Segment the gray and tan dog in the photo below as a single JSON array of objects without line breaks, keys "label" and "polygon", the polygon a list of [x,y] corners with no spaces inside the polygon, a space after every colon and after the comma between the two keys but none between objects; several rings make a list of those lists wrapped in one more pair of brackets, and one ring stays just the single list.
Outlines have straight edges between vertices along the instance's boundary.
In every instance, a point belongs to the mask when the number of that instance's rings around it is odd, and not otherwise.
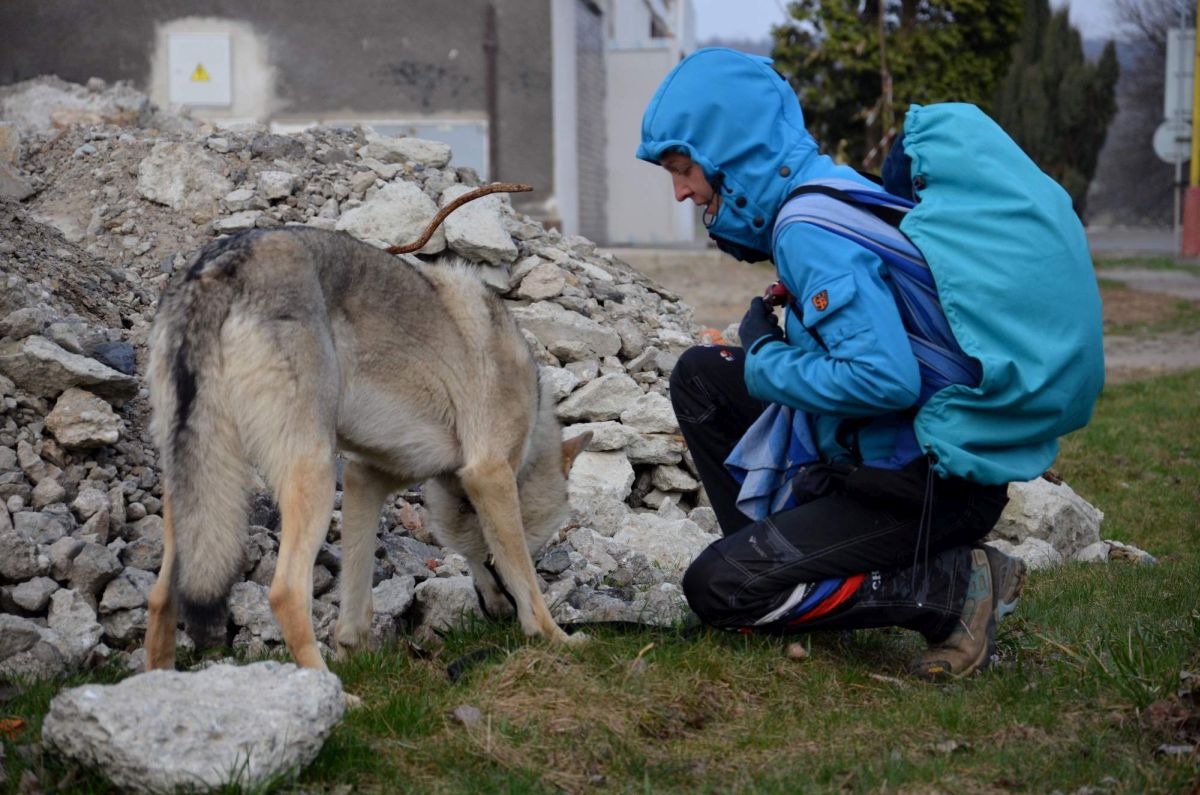
[{"label": "gray and tan dog", "polygon": [[312,627],[312,570],[329,523],[335,491],[335,453],[345,454],[340,615],[335,634],[339,652],[366,644],[372,615],[371,584],[379,514],[386,495],[404,485],[425,480],[427,501],[441,542],[465,556],[485,606],[492,614],[508,611],[507,588],[524,633],[562,642],[573,641],[554,623],[538,587],[531,556],[563,524],[567,515],[566,474],[586,437],[563,443],[552,399],[542,393],[531,352],[512,316],[465,265],[414,266],[341,233],[291,228],[245,233],[208,244],[163,294],[152,333],[150,371],[153,426],[164,481],[165,557],[151,600],[146,646],[148,668],[173,666],[177,606],[191,628],[208,629],[224,621],[226,596],[242,571],[250,470],[256,467],[273,489],[283,517],[280,547],[269,599],[289,650],[300,665],[324,669]]}]

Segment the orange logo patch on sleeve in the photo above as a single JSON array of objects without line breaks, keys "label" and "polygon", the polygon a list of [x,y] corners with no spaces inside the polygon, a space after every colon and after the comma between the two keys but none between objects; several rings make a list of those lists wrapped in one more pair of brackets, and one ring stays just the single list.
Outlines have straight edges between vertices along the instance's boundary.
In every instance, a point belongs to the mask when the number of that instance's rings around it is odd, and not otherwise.
[{"label": "orange logo patch on sleeve", "polygon": [[828,306],[828,294],[827,290],[823,290],[811,298],[812,302],[815,308],[819,311],[824,311]]}]

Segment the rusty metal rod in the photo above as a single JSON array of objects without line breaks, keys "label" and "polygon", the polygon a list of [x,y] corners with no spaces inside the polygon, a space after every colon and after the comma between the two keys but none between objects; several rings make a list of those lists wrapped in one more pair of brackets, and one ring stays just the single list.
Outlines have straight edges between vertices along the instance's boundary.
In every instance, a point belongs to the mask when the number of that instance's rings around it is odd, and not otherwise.
[{"label": "rusty metal rod", "polygon": [[496,183],[470,191],[455,199],[438,212],[417,241],[403,246],[393,246],[386,249],[388,254],[405,254],[417,251],[426,245],[436,230],[450,214],[464,204],[486,195],[499,192],[527,192],[533,190],[532,186],[518,183]]}]

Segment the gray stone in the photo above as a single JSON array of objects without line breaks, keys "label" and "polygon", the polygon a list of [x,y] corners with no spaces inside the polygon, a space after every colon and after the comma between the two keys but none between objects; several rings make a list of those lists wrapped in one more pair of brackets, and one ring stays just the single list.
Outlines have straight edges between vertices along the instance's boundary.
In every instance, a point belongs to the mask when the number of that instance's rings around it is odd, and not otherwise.
[{"label": "gray stone", "polygon": [[14,516],[14,528],[17,533],[29,538],[41,545],[51,545],[70,533],[72,526],[70,517],[61,515],[47,511],[21,511]]},{"label": "gray stone", "polygon": [[562,431],[564,440],[574,437],[589,431],[592,435],[585,449],[590,452],[605,452],[623,449],[638,439],[639,435],[636,431],[616,421],[601,421],[603,422],[581,423],[565,426]]},{"label": "gray stone", "polygon": [[642,434],[627,446],[625,451],[631,463],[636,464],[678,464],[682,460],[686,445],[681,435],[656,434]]},{"label": "gray stone", "polygon": [[635,401],[643,396],[642,388],[628,376],[622,373],[615,373],[604,375],[575,390],[570,396],[556,407],[556,414],[566,422],[615,420]]},{"label": "gray stone", "polygon": [[481,616],[482,612],[471,578],[467,576],[454,576],[450,577],[429,579],[417,585],[414,593],[417,613],[416,628],[427,631],[444,631],[461,627],[465,619],[470,616]]},{"label": "gray stone", "polygon": [[[436,205],[414,182],[398,181],[386,185],[364,204],[345,212],[337,222],[335,229],[346,232],[359,239],[381,248],[397,245],[404,245],[417,241],[438,210]],[[425,246],[418,253],[435,254],[446,249],[445,229],[439,227]]]},{"label": "gray stone", "polygon": [[47,635],[47,640],[57,648],[71,667],[76,667],[84,662],[94,647],[98,644],[103,633],[103,627],[98,623],[96,612],[84,595],[69,589],[61,589],[52,595],[48,618],[49,628],[54,631],[56,637]]},{"label": "gray stone", "polygon": [[567,273],[556,264],[548,262],[542,262],[530,270],[521,281],[515,293],[515,297],[522,300],[543,301],[553,298],[562,292],[567,280]]},{"label": "gray stone", "polygon": [[283,640],[281,632],[271,611],[267,587],[251,582],[240,582],[233,586],[228,601],[229,611],[235,625],[249,629],[251,633],[263,640],[279,642]]},{"label": "gray stone", "polygon": [[55,636],[48,631],[42,630],[43,638],[24,651],[15,654],[0,663],[0,678],[17,679],[32,682],[53,680],[61,677],[67,673],[71,666],[58,647],[46,638]]},{"label": "gray stone", "polygon": [[1073,555],[1072,559],[1079,562],[1092,563],[1106,563],[1109,561],[1110,545],[1107,541],[1098,541],[1079,550]]},{"label": "gray stone", "polygon": [[87,346],[86,353],[90,357],[111,368],[127,375],[134,375],[136,371],[136,362],[135,349],[131,344],[124,342],[100,342]]},{"label": "gray stone", "polygon": [[8,614],[0,613],[0,662],[4,662],[11,657],[32,648],[42,637],[42,628],[36,623],[28,619]]},{"label": "gray stone", "polygon": [[91,391],[108,399],[125,400],[134,396],[138,388],[138,380],[87,357],[72,353],[42,336],[34,335],[24,339],[0,344],[0,370],[24,390],[38,397],[55,397],[71,387],[86,387]]},{"label": "gray stone", "polygon": [[384,533],[378,538],[385,551],[383,556],[392,566],[397,575],[408,575],[417,580],[427,579],[433,576],[433,572],[428,565],[429,560],[441,561],[445,556],[445,552],[438,548],[418,542],[414,539],[392,533]]},{"label": "gray stone", "polygon": [[620,350],[621,340],[617,333],[603,324],[551,302],[541,301],[525,307],[514,307],[512,311],[521,327],[529,331],[551,352],[560,358],[575,361],[593,357],[614,355]]},{"label": "gray stone", "polygon": [[36,511],[61,501],[66,497],[66,489],[54,478],[44,478],[32,491],[32,506]]},{"label": "gray stone", "polygon": [[154,671],[133,676],[115,685],[89,685],[63,691],[54,698],[43,725],[43,739],[52,749],[84,766],[101,771],[121,789],[136,792],[168,792],[182,789],[227,787],[232,781],[249,790],[310,764],[345,711],[345,698],[336,675],[269,661],[243,666],[219,664],[197,672]]},{"label": "gray stone", "polygon": [[164,551],[164,542],[160,531],[159,535],[149,534],[137,539],[128,544],[121,550],[120,559],[125,566],[130,566],[149,571],[156,571],[161,567]]},{"label": "gray stone", "polygon": [[394,618],[403,615],[413,603],[415,594],[416,581],[411,575],[402,575],[387,579],[375,587],[372,592],[373,612]]},{"label": "gray stone", "polygon": [[699,482],[679,466],[671,465],[658,465],[653,472],[652,483],[654,487],[664,491],[692,492],[700,488]]},{"label": "gray stone", "polygon": [[222,198],[227,208],[232,212],[238,212],[252,209],[255,198],[255,192],[248,188],[240,188],[230,192]]},{"label": "gray stone", "polygon": [[232,190],[233,185],[225,175],[223,161],[209,154],[199,147],[187,143],[161,142],[138,164],[138,192],[143,198],[204,219],[210,218],[217,213],[219,200]]},{"label": "gray stone", "polygon": [[711,534],[720,534],[720,527],[714,510],[710,507],[704,506],[694,508],[688,515],[688,518],[700,528],[703,532]]},{"label": "gray stone", "polygon": [[31,481],[35,484],[48,477],[57,477],[62,471],[58,468],[45,462],[28,442],[22,440],[18,442],[17,451],[19,463],[22,470]]},{"label": "gray stone", "polygon": [[26,175],[14,166],[7,164],[0,163],[0,197],[7,197],[19,201],[24,201],[35,194],[36,190]]},{"label": "gray stone", "polygon": [[552,575],[556,575],[560,574],[568,569],[570,565],[570,556],[568,550],[558,547],[548,551],[537,561],[536,565],[537,571]]},{"label": "gray stone", "polygon": [[121,610],[134,609],[147,606],[149,595],[157,579],[155,573],[128,566],[105,587],[99,606],[100,615],[104,615]]},{"label": "gray stone", "polygon": [[[501,198],[495,195],[488,195],[473,200],[460,207],[448,216],[444,223],[447,245],[450,249],[473,262],[485,262],[495,265],[514,262],[519,251],[501,221]],[[462,185],[454,185],[444,189],[439,206],[443,207],[473,189]]]},{"label": "gray stone", "polygon": [[630,512],[626,517],[622,527],[613,537],[613,541],[643,555],[654,565],[666,571],[681,574],[694,559],[709,545],[719,539],[718,535],[706,533],[688,519],[667,520],[654,514]]},{"label": "gray stone", "polygon": [[35,577],[12,588],[11,596],[13,602],[26,611],[33,613],[41,613],[45,611],[51,597],[59,588],[56,581],[48,577]]},{"label": "gray stone", "polygon": [[108,583],[121,573],[123,567],[117,556],[105,547],[94,543],[84,543],[83,548],[74,556],[69,575],[69,583],[71,587],[88,597],[93,604]]},{"label": "gray stone", "polygon": [[262,211],[256,210],[245,210],[214,220],[212,224],[213,231],[218,234],[228,234],[254,228],[259,220],[264,215]]},{"label": "gray stone", "polygon": [[285,171],[270,170],[259,173],[257,183],[257,192],[269,201],[283,199],[289,196],[294,192],[296,185],[296,180],[294,175]]},{"label": "gray stone", "polygon": [[51,573],[56,580],[64,581],[68,578],[75,556],[82,552],[85,541],[68,536],[64,536],[51,543],[48,548],[47,554],[51,562]]},{"label": "gray stone", "polygon": [[1067,484],[1055,484],[1042,478],[1023,483],[1011,483],[1008,489],[1009,501],[989,538],[1003,539],[1018,545],[1028,538],[1043,540],[1052,545],[1060,558],[1070,558],[1078,551],[1100,540],[1099,529],[1104,514],[1079,497]]},{"label": "gray stone", "polygon": [[360,157],[370,157],[386,163],[401,163],[408,161],[430,168],[443,168],[450,162],[452,151],[450,145],[442,142],[409,137],[397,137],[372,135],[368,137],[368,143],[359,150]]},{"label": "gray stone", "polygon": [[103,636],[113,643],[124,646],[143,638],[148,627],[148,611],[143,608],[130,609],[117,611],[101,617],[100,621],[103,631]]},{"label": "gray stone", "polygon": [[1030,570],[1036,570],[1056,567],[1063,562],[1063,557],[1054,546],[1045,540],[1031,537],[1015,545],[1003,539],[989,539],[987,543],[1009,555],[1022,559]]},{"label": "gray stone", "polygon": [[95,488],[87,487],[80,489],[75,499],[71,504],[72,510],[81,521],[85,521],[98,513],[109,509],[110,505],[109,498],[105,492]]},{"label": "gray stone", "polygon": [[666,397],[657,393],[647,393],[636,398],[628,408],[621,412],[620,417],[622,423],[643,433],[658,433],[677,434],[680,430],[670,400]]},{"label": "gray stone", "polygon": [[19,582],[30,579],[42,573],[37,557],[37,546],[31,537],[13,530],[0,532],[0,579]]},{"label": "gray stone", "polygon": [[579,384],[580,380],[575,374],[564,368],[542,364],[539,368],[540,381],[549,388],[552,396],[556,403],[565,398]]},{"label": "gray stone", "polygon": [[42,333],[52,320],[49,310],[44,307],[37,306],[35,307],[25,307],[11,312],[0,321],[0,337],[10,337],[14,339],[22,339],[29,336]]}]

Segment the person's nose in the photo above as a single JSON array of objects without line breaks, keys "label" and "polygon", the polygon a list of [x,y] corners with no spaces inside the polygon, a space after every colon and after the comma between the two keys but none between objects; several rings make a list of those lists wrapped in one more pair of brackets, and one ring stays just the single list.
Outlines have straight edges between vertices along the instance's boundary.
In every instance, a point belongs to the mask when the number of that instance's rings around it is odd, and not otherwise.
[{"label": "person's nose", "polygon": [[678,202],[682,202],[694,195],[692,190],[685,180],[673,174],[673,183],[675,199]]}]

